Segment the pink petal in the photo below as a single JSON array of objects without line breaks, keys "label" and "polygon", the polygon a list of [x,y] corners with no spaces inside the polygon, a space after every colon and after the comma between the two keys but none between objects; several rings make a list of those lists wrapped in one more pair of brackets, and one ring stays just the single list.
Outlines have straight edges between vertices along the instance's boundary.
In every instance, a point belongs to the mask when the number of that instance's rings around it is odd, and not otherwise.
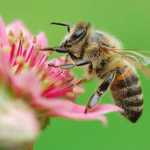
[{"label": "pink petal", "polygon": [[[43,47],[47,47],[48,44],[47,43],[46,35],[42,32],[38,35],[37,36],[37,41],[34,46],[33,42],[32,44],[33,38],[34,37],[30,38],[31,39],[27,42],[29,42],[29,48],[27,49],[29,49],[26,54],[27,55],[26,58],[26,62],[33,56],[35,51],[38,51],[36,48],[40,45]],[[47,56],[46,57],[46,52],[40,52],[39,50],[39,53],[36,57],[38,61],[39,60],[40,60],[42,56],[44,58],[40,61],[43,61],[41,63],[44,61]]]},{"label": "pink petal", "polygon": [[122,111],[122,109],[114,105],[109,104],[99,105],[94,108],[86,114],[84,114],[85,108],[85,106],[78,105],[76,104],[71,104],[74,105],[70,111],[68,112],[63,112],[60,114],[59,115],[66,118],[70,118],[80,120],[101,120],[105,125],[107,122],[107,121],[105,117],[102,115],[104,114],[115,111]]},{"label": "pink petal", "polygon": [[2,45],[4,46],[8,45],[6,34],[5,30],[5,26],[2,18],[0,15],[0,38],[2,41]]},{"label": "pink petal", "polygon": [[105,124],[109,123],[107,122],[107,118],[105,116],[97,114],[98,115],[84,114],[84,112],[80,113],[73,112],[69,113],[71,112],[65,112],[67,113],[63,113],[59,115],[59,117],[70,118],[68,119],[82,120],[97,120],[101,121]]},{"label": "pink petal", "polygon": [[90,113],[95,114],[99,113],[100,114],[104,114],[112,112],[117,111],[123,112],[123,110],[119,107],[115,105],[109,104],[101,104],[96,106],[91,110],[89,111]]},{"label": "pink petal", "polygon": [[62,114],[60,113],[68,111],[72,108],[72,105],[73,103],[69,101],[61,99],[53,100],[49,100],[45,98],[45,99],[41,97],[42,98],[38,98],[35,102],[34,100],[31,105],[35,108],[33,109],[44,110],[47,116],[60,116],[57,114]]},{"label": "pink petal", "polygon": [[3,79],[3,84],[8,78],[9,77],[11,76],[11,69],[9,63],[9,58],[6,56],[8,56],[5,52],[1,51],[1,48],[0,51],[0,73]]},{"label": "pink petal", "polygon": [[9,30],[11,30],[16,34],[14,35],[18,35],[18,31],[21,30],[22,30],[25,37],[31,37],[31,34],[27,27],[26,27],[22,21],[19,20],[15,21],[10,24],[6,26],[6,31],[8,34]]},{"label": "pink petal", "polygon": [[46,36],[44,32],[42,32],[38,34],[37,37],[37,41],[35,45],[35,47],[39,45],[40,43],[42,46],[43,47],[47,47],[48,45],[47,39]]},{"label": "pink petal", "polygon": [[[43,47],[47,47],[48,46],[48,42],[46,36],[44,32],[42,32],[38,34],[37,37],[37,41],[34,47],[36,51],[37,46],[40,45]],[[43,61],[44,59],[44,58],[47,58],[46,57],[46,55],[47,53],[43,51],[44,52],[39,51],[39,55],[35,57],[37,57],[37,61],[38,60],[43,56],[44,53],[45,55],[45,57],[44,56]]]},{"label": "pink petal", "polygon": [[13,82],[13,87],[16,92],[19,92],[19,94],[28,94],[28,96],[36,97],[39,96],[42,90],[41,89],[40,81],[38,80],[37,76],[34,72],[27,70],[29,71],[26,71],[22,73],[14,75],[13,80],[12,78]]},{"label": "pink petal", "polygon": [[67,118],[70,118],[78,120],[100,120],[105,124],[107,124],[107,119],[101,114],[105,114],[109,112],[117,111],[121,111],[123,110],[118,107],[113,105],[108,104],[104,105],[99,105],[92,110],[90,111],[86,114],[84,114],[85,108],[85,106],[78,105],[76,104],[72,104],[73,106],[71,110],[67,112],[63,112],[60,114],[59,115],[59,116]]},{"label": "pink petal", "polygon": [[55,116],[60,117],[73,119],[78,120],[99,120],[103,122],[105,124],[107,124],[107,120],[103,114],[105,114],[109,112],[118,111],[122,111],[119,107],[112,105],[108,104],[104,105],[100,105],[95,108],[87,113],[87,114],[84,113],[85,109],[85,106],[80,106],[82,105],[75,104],[69,101],[61,100],[53,100],[49,101],[41,100],[43,101],[39,100],[41,101],[37,101],[34,107],[39,106],[36,108],[40,108],[40,106],[42,110],[44,108],[45,111],[48,116]]}]

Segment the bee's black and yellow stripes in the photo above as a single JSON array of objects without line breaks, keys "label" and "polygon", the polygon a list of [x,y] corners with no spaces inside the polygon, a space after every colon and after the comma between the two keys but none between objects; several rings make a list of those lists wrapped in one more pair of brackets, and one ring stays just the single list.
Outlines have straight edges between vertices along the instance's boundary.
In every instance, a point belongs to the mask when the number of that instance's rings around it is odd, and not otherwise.
[{"label": "bee's black and yellow stripes", "polygon": [[112,95],[114,99],[117,106],[121,107],[121,108],[125,111],[121,114],[130,120],[131,121],[135,123],[138,119],[142,113],[143,107],[143,97],[141,85],[140,85],[138,77],[134,70],[129,66],[123,66],[125,67],[118,68],[115,78],[110,89],[111,89]]}]

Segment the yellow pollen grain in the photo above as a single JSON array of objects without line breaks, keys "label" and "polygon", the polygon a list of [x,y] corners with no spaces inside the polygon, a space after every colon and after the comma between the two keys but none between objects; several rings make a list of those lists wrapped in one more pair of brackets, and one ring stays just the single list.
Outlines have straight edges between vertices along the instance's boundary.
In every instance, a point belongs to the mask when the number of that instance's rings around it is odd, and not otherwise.
[{"label": "yellow pollen grain", "polygon": [[85,92],[84,89],[78,86],[77,86],[73,88],[73,92],[76,94],[81,94]]},{"label": "yellow pollen grain", "polygon": [[8,38],[8,42],[11,44],[15,44],[16,42],[16,38],[14,36],[10,36],[9,34]]},{"label": "yellow pollen grain", "polygon": [[35,44],[37,42],[37,38],[34,34],[32,43]]},{"label": "yellow pollen grain", "polygon": [[2,39],[0,37],[0,44],[2,44]]},{"label": "yellow pollen grain", "polygon": [[52,53],[52,51],[48,51],[48,54],[51,55]]},{"label": "yellow pollen grain", "polygon": [[24,46],[25,49],[28,49],[29,47],[29,42],[25,42],[23,46]]},{"label": "yellow pollen grain", "polygon": [[19,33],[18,38],[21,40],[23,38],[23,34],[22,30],[19,30]]},{"label": "yellow pollen grain", "polygon": [[38,56],[39,54],[39,52],[36,48],[35,55]]},{"label": "yellow pollen grain", "polygon": [[4,46],[3,48],[2,46],[2,51],[7,53],[11,52],[11,47],[9,46]]},{"label": "yellow pollen grain", "polygon": [[42,48],[42,46],[43,45],[39,44],[36,49],[38,50]]},{"label": "yellow pollen grain", "polygon": [[71,92],[70,92],[66,94],[67,98],[70,99],[74,98],[75,97],[75,93]]},{"label": "yellow pollen grain", "polygon": [[58,87],[62,86],[62,82],[61,81],[57,81],[55,84],[56,87]]},{"label": "yellow pollen grain", "polygon": [[23,63],[24,63],[25,58],[23,56],[19,56],[16,58],[16,62],[20,64]]},{"label": "yellow pollen grain", "polygon": [[25,41],[24,36],[21,41],[22,46],[23,45]]},{"label": "yellow pollen grain", "polygon": [[39,53],[39,49],[43,48],[42,47],[42,45],[40,43],[36,48],[35,55],[38,55]]},{"label": "yellow pollen grain", "polygon": [[12,30],[9,30],[8,35],[9,36],[11,36],[15,37],[15,36]]}]

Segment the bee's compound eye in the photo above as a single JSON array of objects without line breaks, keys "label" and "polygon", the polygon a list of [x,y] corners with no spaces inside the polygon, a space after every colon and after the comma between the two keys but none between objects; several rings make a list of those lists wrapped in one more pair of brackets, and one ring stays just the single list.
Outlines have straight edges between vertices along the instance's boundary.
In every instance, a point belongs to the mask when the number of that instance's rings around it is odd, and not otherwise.
[{"label": "bee's compound eye", "polygon": [[86,31],[83,29],[79,29],[75,31],[72,35],[73,40],[74,40],[84,37],[86,35]]}]

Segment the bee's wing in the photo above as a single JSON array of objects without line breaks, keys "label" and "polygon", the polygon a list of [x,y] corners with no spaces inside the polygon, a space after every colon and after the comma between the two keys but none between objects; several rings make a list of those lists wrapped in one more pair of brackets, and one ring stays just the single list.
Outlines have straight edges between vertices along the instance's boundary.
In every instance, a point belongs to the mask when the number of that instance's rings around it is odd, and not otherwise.
[{"label": "bee's wing", "polygon": [[135,50],[124,49],[120,50],[115,49],[111,49],[111,51],[121,58],[127,61],[132,65],[143,72],[146,76],[150,78],[150,66],[149,68],[150,64],[150,51],[144,51],[146,50],[141,51]]}]

